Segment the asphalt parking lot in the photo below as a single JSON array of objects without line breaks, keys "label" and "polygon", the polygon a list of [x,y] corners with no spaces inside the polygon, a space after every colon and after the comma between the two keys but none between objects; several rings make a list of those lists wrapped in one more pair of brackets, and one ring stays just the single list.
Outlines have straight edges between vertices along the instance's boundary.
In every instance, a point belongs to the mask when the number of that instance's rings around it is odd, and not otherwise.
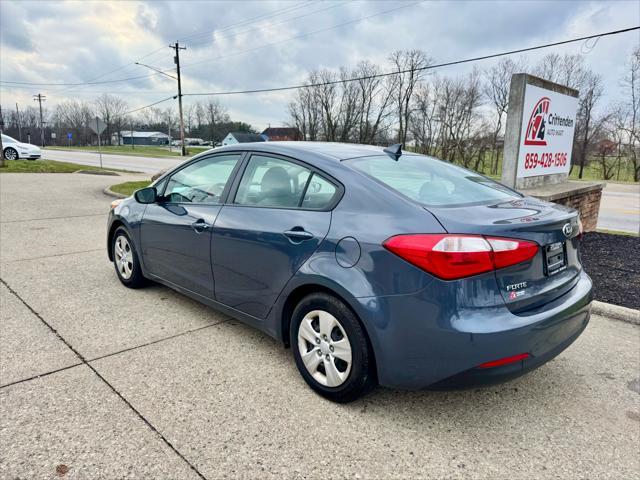
[{"label": "asphalt parking lot", "polygon": [[379,388],[363,400],[347,405],[334,405],[313,394],[299,376],[289,352],[267,336],[159,285],[132,291],[121,286],[105,253],[106,213],[111,200],[101,192],[115,177],[74,174],[1,174],[0,179],[0,478],[152,478],[156,479],[281,478],[640,478],[640,327],[596,316],[575,344],[549,364],[516,381],[496,387],[458,392],[399,392]]}]

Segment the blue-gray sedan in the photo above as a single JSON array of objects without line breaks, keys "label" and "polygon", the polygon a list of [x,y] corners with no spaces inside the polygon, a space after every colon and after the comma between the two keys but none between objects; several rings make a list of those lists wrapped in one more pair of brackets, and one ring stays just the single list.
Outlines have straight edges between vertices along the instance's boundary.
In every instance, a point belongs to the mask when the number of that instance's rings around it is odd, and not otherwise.
[{"label": "blue-gray sedan", "polygon": [[579,336],[588,324],[593,285],[581,266],[579,252],[581,226],[575,210],[529,198],[479,174],[430,157],[400,151],[398,146],[385,149],[371,146],[304,142],[268,142],[236,145],[207,151],[174,168],[132,197],[112,204],[108,227],[108,254],[122,283],[135,289],[152,279],[260,329],[291,347],[299,372],[312,389],[335,402],[353,401],[376,384],[397,388],[451,388],[503,381],[533,369],[555,357]]}]

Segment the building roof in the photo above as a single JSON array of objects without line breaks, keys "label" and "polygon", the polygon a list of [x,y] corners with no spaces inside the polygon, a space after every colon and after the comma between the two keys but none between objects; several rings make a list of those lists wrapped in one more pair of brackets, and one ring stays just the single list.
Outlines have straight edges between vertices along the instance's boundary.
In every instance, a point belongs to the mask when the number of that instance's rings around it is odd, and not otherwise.
[{"label": "building roof", "polygon": [[259,135],[251,133],[243,132],[230,132],[229,135],[232,135],[239,143],[262,142],[265,140]]},{"label": "building roof", "polygon": [[145,138],[153,137],[164,138],[169,138],[169,135],[162,132],[154,131],[150,132],[142,131],[135,131],[131,132],[129,129],[124,131],[120,131],[120,136],[124,137]]},{"label": "building roof", "polygon": [[296,138],[300,136],[300,133],[298,129],[294,127],[269,127],[263,131],[260,135],[273,136],[287,136]]}]

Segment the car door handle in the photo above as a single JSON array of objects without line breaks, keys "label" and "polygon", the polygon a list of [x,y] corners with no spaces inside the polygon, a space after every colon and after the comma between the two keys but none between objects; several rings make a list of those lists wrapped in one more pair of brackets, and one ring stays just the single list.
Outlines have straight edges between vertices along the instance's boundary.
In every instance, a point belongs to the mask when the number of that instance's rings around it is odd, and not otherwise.
[{"label": "car door handle", "polygon": [[315,235],[310,232],[306,231],[300,227],[295,227],[292,229],[282,233],[292,241],[300,242],[306,240],[313,239]]},{"label": "car door handle", "polygon": [[198,233],[201,233],[206,230],[210,228],[211,226],[202,219],[199,219],[191,224],[192,228]]}]

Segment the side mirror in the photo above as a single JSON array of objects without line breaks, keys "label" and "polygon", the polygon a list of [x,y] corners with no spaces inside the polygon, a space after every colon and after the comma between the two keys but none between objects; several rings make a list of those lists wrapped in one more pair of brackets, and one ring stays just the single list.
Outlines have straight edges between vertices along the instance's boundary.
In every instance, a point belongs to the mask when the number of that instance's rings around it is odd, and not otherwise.
[{"label": "side mirror", "polygon": [[136,191],[134,194],[134,197],[137,202],[143,204],[149,204],[157,202],[157,192],[155,187],[147,187]]}]

